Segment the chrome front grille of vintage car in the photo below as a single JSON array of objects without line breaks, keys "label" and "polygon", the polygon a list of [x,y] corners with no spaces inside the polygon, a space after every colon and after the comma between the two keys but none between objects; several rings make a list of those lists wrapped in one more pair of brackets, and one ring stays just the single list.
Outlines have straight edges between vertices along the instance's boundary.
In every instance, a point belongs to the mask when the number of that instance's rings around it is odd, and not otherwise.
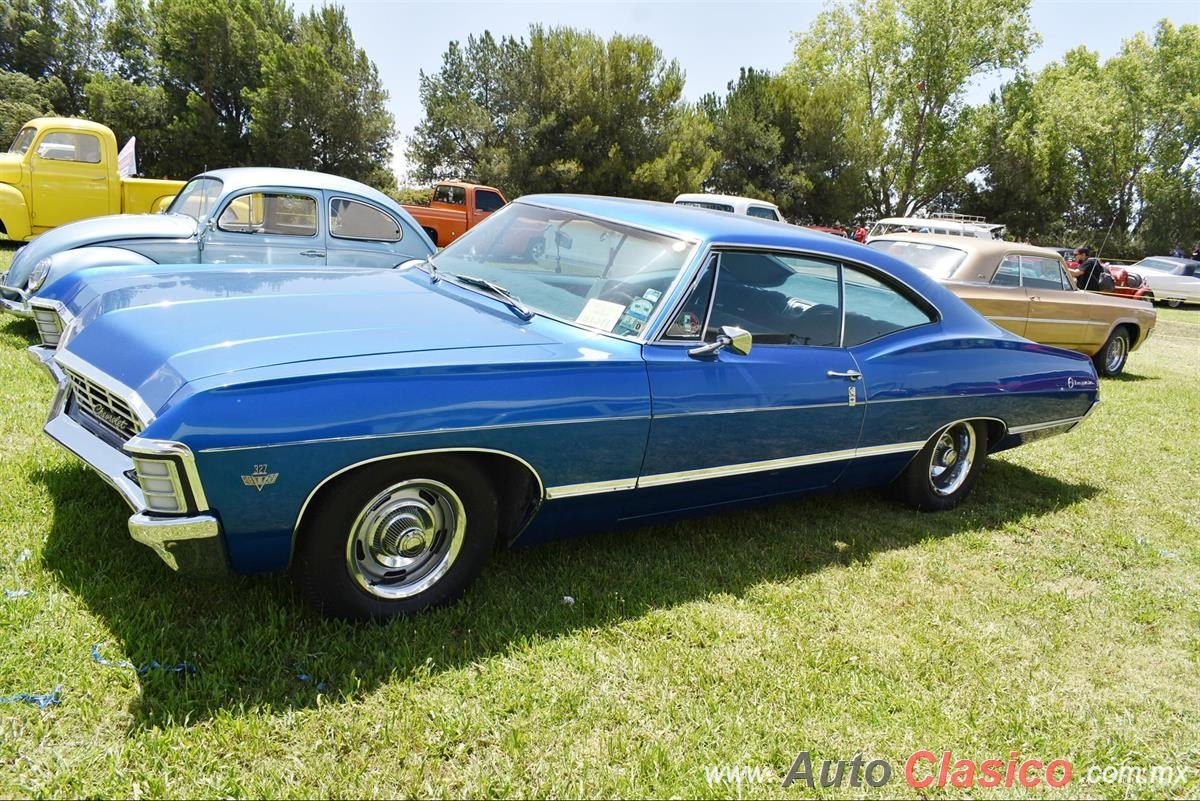
[{"label": "chrome front grille of vintage car", "polygon": [[141,433],[144,425],[124,399],[97,383],[68,368],[63,369],[69,380],[75,400],[82,411],[128,439]]}]

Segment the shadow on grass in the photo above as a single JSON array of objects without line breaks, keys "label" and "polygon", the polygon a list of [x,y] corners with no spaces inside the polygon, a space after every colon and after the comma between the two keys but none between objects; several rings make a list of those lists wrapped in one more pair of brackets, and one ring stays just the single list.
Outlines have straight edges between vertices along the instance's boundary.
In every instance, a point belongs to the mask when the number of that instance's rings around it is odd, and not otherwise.
[{"label": "shadow on grass", "polygon": [[[147,549],[131,541],[126,531],[127,510],[101,480],[82,466],[34,472],[33,479],[47,487],[54,499],[54,517],[43,557],[65,586],[103,621],[112,634],[105,654],[137,663],[190,661],[200,669],[194,676],[152,673],[141,679],[142,691],[133,711],[136,726],[191,725],[217,715],[316,706],[318,681],[327,683],[325,703],[359,697],[390,681],[466,667],[526,646],[530,641],[619,624],[649,612],[722,593],[743,594],[761,583],[795,579],[816,571],[871,558],[873,554],[1050,512],[1091,498],[1099,489],[1083,483],[1071,483],[996,459],[985,468],[973,497],[955,511],[939,514],[912,513],[870,491],[802,498],[744,510],[500,553],[459,604],[383,625],[356,625],[319,619],[295,598],[284,575],[201,582],[177,577]],[[577,599],[572,606],[562,602],[566,594]]]},{"label": "shadow on grass", "polygon": [[1144,381],[1149,381],[1158,380],[1153,377],[1124,371],[1115,376],[1104,377],[1106,381],[1114,381],[1128,383],[1134,383]]},{"label": "shadow on grass", "polygon": [[0,313],[0,337],[9,336],[26,340],[31,344],[36,344],[40,341],[35,322],[30,318],[17,317],[7,313]]}]

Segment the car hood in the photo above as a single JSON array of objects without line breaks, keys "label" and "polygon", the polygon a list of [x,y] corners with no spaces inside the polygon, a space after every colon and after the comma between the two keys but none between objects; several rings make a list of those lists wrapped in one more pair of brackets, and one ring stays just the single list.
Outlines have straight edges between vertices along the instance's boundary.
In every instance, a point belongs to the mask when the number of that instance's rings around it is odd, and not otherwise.
[{"label": "car hood", "polygon": [[25,246],[14,258],[5,281],[6,286],[21,288],[36,264],[44,258],[66,250],[110,241],[136,239],[184,239],[195,235],[197,222],[189,216],[178,214],[123,214],[92,218],[67,224],[44,233]]},{"label": "car hood", "polygon": [[[229,375],[269,366],[353,357],[441,350],[547,344],[555,342],[497,302],[445,281],[432,285],[424,271],[280,268],[265,270],[181,270],[175,272],[159,270],[138,284],[107,291],[88,307],[60,351],[62,363],[69,368],[77,358],[135,391],[156,411],[185,383],[217,375]],[[92,308],[104,306],[103,313],[95,315]]]}]

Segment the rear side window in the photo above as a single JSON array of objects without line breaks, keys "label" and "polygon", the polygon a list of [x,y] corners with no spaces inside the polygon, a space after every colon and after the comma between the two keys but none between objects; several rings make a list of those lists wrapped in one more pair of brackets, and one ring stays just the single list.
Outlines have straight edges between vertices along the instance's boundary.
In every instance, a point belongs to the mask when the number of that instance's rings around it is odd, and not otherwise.
[{"label": "rear side window", "polygon": [[476,190],[475,195],[475,206],[476,210],[484,212],[493,212],[503,207],[504,203],[501,197],[498,193],[486,190]]},{"label": "rear side window", "polygon": [[1021,255],[1020,260],[1022,284],[1028,288],[1063,290],[1063,286],[1060,267],[1057,260],[1043,257]]},{"label": "rear side window", "polygon": [[466,191],[464,187],[449,185],[439,185],[435,189],[433,200],[437,202],[466,206]]},{"label": "rear side window", "polygon": [[218,226],[221,230],[240,233],[256,233],[297,236],[315,236],[317,232],[317,201],[311,196],[295,194],[255,192],[239,196],[230,201],[218,220]]},{"label": "rear side window", "polygon": [[1020,286],[1021,282],[1020,273],[1020,264],[1018,256],[1006,256],[1001,262],[991,282],[993,285],[1011,287]]},{"label": "rear side window", "polygon": [[50,132],[43,137],[37,148],[36,155],[41,159],[95,164],[100,162],[100,142],[98,137],[90,134],[67,132]]},{"label": "rear side window", "polygon": [[779,217],[773,209],[761,206],[749,206],[747,210],[747,215],[753,217],[778,221]]},{"label": "rear side window", "polygon": [[918,305],[895,288],[850,264],[843,267],[845,315],[843,347],[850,347],[867,342],[890,333],[927,324],[936,320],[932,313]]},{"label": "rear side window", "polygon": [[330,232],[334,237],[391,242],[399,241],[402,237],[402,230],[400,224],[387,214],[365,203],[343,198],[334,198],[330,204]]}]

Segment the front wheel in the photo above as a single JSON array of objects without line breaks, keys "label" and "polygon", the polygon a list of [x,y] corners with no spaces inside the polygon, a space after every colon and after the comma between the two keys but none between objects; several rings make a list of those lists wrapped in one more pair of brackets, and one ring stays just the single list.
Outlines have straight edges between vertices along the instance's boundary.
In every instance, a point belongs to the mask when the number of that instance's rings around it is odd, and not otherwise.
[{"label": "front wheel", "polygon": [[1130,346],[1128,329],[1122,326],[1113,331],[1102,349],[1093,356],[1093,362],[1099,374],[1109,377],[1120,375],[1127,361]]},{"label": "front wheel", "polygon": [[318,507],[302,525],[292,570],[301,594],[323,615],[345,619],[385,618],[417,612],[456,601],[481,571],[493,549],[497,533],[497,500],[489,481],[474,463],[461,457],[416,457],[361,469],[340,478],[323,493]]},{"label": "front wheel", "polygon": [[1183,305],[1184,301],[1178,298],[1171,298],[1164,301],[1164,304],[1168,307],[1172,309],[1178,309]]},{"label": "front wheel", "polygon": [[987,453],[986,430],[982,423],[964,421],[952,424],[932,438],[905,469],[892,487],[901,501],[920,511],[942,511],[954,508],[969,494],[974,485]]}]

